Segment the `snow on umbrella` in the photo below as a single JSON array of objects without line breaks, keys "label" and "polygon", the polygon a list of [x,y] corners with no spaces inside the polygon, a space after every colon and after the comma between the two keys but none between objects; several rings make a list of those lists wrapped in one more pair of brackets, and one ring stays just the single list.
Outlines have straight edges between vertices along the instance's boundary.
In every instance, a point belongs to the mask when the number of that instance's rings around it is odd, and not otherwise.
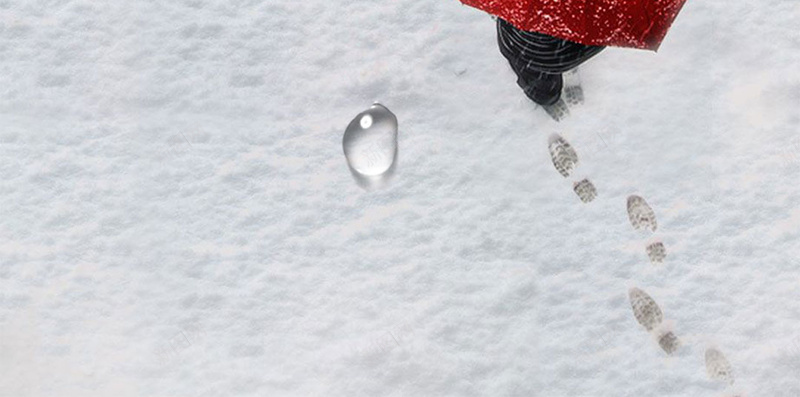
[{"label": "snow on umbrella", "polygon": [[521,30],[537,32],[586,45],[628,47],[657,50],[671,25],[686,0],[460,0],[465,4],[485,11],[504,19]]}]

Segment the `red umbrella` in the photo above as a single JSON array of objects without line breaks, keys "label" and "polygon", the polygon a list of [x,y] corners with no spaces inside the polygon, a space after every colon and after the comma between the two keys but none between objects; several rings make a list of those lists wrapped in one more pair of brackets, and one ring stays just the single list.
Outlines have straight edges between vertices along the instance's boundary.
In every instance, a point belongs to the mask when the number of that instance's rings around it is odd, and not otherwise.
[{"label": "red umbrella", "polygon": [[686,0],[461,0],[464,4],[480,9],[504,19],[520,29],[542,33],[586,45],[628,47],[657,50],[672,23]]}]

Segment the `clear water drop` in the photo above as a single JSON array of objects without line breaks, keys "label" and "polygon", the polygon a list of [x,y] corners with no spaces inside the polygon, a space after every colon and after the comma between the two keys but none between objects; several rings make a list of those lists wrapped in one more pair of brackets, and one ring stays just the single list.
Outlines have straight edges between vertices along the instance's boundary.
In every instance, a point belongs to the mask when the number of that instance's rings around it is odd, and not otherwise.
[{"label": "clear water drop", "polygon": [[382,175],[390,171],[397,157],[397,147],[398,125],[396,116],[383,105],[376,102],[373,106],[356,116],[349,124],[344,134],[343,141],[344,153],[350,168],[356,176],[373,177]]}]

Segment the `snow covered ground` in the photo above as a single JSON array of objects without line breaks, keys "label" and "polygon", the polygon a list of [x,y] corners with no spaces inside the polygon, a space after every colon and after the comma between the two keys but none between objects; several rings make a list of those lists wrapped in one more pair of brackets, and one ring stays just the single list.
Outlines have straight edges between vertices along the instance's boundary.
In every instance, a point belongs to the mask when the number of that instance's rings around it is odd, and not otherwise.
[{"label": "snow covered ground", "polygon": [[[800,396],[800,113],[800,4],[792,0],[689,0],[658,53],[609,48],[580,69],[587,102],[558,124],[524,97],[496,46],[493,20],[455,0],[328,1],[320,0],[178,0],[174,1],[0,0],[0,396],[727,396]],[[393,181],[381,190],[365,191],[355,183],[342,156],[341,137],[351,118],[377,100],[396,113],[400,124],[400,160]],[[633,317],[627,291],[636,285],[655,299],[683,346],[670,358]],[[574,177],[563,179],[550,162],[546,140],[555,132],[567,139],[581,158]],[[624,208],[631,193],[645,197],[659,219],[656,233],[633,230]],[[706,347],[717,347],[730,360],[736,381],[732,388],[708,379],[703,359]],[[584,205],[572,190],[572,182],[585,177],[596,185],[600,196]],[[644,246],[662,240],[668,253],[664,265],[650,264]]]}]

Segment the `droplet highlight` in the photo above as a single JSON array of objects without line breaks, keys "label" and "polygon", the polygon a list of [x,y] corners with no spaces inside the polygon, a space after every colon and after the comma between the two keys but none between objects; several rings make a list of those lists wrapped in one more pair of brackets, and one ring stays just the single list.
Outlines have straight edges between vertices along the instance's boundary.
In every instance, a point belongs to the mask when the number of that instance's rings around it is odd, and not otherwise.
[{"label": "droplet highlight", "polygon": [[361,127],[365,129],[371,128],[372,124],[372,116],[368,114],[367,114],[363,116],[362,115],[360,122]]}]

